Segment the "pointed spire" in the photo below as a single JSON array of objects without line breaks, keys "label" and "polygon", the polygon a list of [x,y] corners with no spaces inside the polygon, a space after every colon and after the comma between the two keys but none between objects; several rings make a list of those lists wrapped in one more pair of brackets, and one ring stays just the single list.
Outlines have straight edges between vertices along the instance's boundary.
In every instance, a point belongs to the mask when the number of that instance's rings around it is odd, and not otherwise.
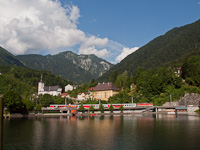
[{"label": "pointed spire", "polygon": [[41,77],[40,82],[43,82],[43,75],[41,73]]}]

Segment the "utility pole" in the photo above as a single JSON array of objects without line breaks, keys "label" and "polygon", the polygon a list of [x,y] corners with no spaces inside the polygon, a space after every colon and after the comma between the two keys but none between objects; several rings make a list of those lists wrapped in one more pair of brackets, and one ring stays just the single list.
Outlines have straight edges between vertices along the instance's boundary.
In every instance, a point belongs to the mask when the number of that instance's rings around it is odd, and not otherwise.
[{"label": "utility pole", "polygon": [[172,102],[172,95],[170,93],[170,107],[172,104],[171,105]]},{"label": "utility pole", "polygon": [[1,94],[0,97],[0,150],[3,150],[3,98]]}]

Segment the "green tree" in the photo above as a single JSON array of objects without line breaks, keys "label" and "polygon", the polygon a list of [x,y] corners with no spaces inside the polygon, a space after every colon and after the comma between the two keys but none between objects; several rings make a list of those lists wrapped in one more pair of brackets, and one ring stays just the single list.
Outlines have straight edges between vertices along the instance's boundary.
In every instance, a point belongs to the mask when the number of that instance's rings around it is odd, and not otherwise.
[{"label": "green tree", "polygon": [[118,75],[115,83],[116,87],[117,87],[121,89],[123,86],[123,80],[121,75]]},{"label": "green tree", "polygon": [[25,104],[27,110],[30,111],[32,111],[34,108],[35,104],[33,103],[34,102],[28,99],[26,99],[21,101]]},{"label": "green tree", "polygon": [[109,79],[111,83],[112,82],[114,85],[116,81],[118,76],[118,72],[119,71],[115,70],[113,71],[112,71]]},{"label": "green tree", "polygon": [[124,91],[128,86],[128,75],[126,70],[121,76],[122,80],[122,87]]},{"label": "green tree", "polygon": [[101,103],[98,110],[102,112],[100,113],[104,113],[104,107]]},{"label": "green tree", "polygon": [[89,83],[89,87],[95,87],[97,84],[95,80],[93,79],[91,79]]},{"label": "green tree", "polygon": [[41,104],[37,104],[36,109],[36,111],[40,111],[42,107],[42,105]]},{"label": "green tree", "polygon": [[199,70],[200,66],[200,56],[193,56],[189,58],[188,57],[187,61],[184,62],[182,66],[182,76],[184,79],[189,78],[193,81],[194,81],[194,85],[197,86],[199,86],[200,84],[200,68]]},{"label": "green tree", "polygon": [[41,107],[45,107],[49,106],[49,105],[54,103],[54,101],[53,96],[52,96],[48,94],[43,94],[45,95],[40,95],[39,98],[39,103],[43,106]]},{"label": "green tree", "polygon": [[80,107],[79,106],[79,111],[84,112],[85,110],[85,109],[82,103]]},{"label": "green tree", "polygon": [[24,108],[24,104],[22,102],[22,98],[19,94],[12,90],[11,90],[7,92],[6,92],[4,96],[3,95],[4,100],[4,104],[6,108],[7,106],[7,110],[11,113],[15,113],[22,112],[22,111]]},{"label": "green tree", "polygon": [[123,105],[122,104],[119,108],[119,109],[121,112],[122,114],[124,109]]},{"label": "green tree", "polygon": [[90,110],[93,114],[94,112],[94,108],[92,104],[89,109],[89,112]]},{"label": "green tree", "polygon": [[112,104],[111,104],[109,108],[110,112],[113,113],[114,108]]}]

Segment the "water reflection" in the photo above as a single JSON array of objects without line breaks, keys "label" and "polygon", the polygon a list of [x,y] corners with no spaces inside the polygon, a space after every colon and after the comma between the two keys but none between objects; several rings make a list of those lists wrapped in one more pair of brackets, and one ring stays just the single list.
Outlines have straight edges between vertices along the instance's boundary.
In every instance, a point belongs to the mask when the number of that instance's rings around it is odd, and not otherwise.
[{"label": "water reflection", "polygon": [[4,120],[4,149],[9,150],[15,149],[36,150],[41,150],[46,149],[50,150],[75,149],[106,149],[110,150],[115,149],[138,149],[142,150],[151,149],[198,149],[200,134],[200,117],[198,116],[178,115],[178,118],[174,115],[164,115],[160,114],[152,115],[145,115],[137,114],[139,115],[113,116],[101,116],[59,117],[45,117],[26,119],[18,119]]}]

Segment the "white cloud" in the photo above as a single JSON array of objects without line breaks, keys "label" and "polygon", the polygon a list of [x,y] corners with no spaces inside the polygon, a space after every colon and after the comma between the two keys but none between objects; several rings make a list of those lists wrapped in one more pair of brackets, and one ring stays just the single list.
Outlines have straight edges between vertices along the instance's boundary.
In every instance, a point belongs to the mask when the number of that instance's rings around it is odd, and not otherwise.
[{"label": "white cloud", "polygon": [[200,4],[200,0],[199,2],[196,4]]},{"label": "white cloud", "polygon": [[124,59],[126,57],[130,54],[134,52],[140,48],[138,47],[130,48],[124,47],[122,53],[116,57],[115,62],[117,63]]},{"label": "white cloud", "polygon": [[[73,5],[67,5],[63,8],[58,0],[0,0],[0,45],[12,53],[17,55],[20,54],[41,53],[46,54],[55,54],[61,51],[77,48],[73,51],[78,51],[79,54],[94,54],[99,57],[104,58],[111,62],[119,62],[129,54],[138,49],[136,48],[130,49],[121,44],[111,40],[107,38],[100,38],[93,35],[86,34],[85,32],[80,30],[77,26],[79,22],[77,21],[80,17],[80,11],[78,7]],[[92,21],[96,22],[96,18]]]},{"label": "white cloud", "polygon": [[2,46],[14,54],[40,53],[42,51],[46,50],[46,53],[55,53],[61,48],[65,49],[79,45],[79,53],[83,54],[95,54],[98,56],[103,57],[110,53],[103,47],[107,45],[108,41],[107,37],[103,39],[93,36],[86,36],[85,33],[77,28],[78,20],[80,16],[80,11],[78,7],[73,5],[72,6],[68,5],[62,7],[59,1],[43,0],[1,0],[0,3],[0,45]]}]

